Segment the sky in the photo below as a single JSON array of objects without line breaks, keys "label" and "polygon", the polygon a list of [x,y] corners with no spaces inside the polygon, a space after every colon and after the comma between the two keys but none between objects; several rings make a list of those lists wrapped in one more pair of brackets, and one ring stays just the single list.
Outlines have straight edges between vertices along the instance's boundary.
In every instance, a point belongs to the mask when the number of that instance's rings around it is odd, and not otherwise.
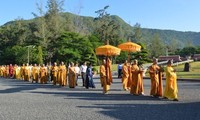
[{"label": "sky", "polygon": [[[69,12],[80,15],[85,16],[97,17],[96,11],[108,5],[110,6],[107,11],[110,15],[117,15],[123,19],[123,20],[132,26],[139,22],[142,28],[146,28],[159,29],[168,30],[187,31],[200,32],[200,0],[65,0],[64,8],[64,12]],[[17,19],[22,18],[26,20],[34,18],[33,13],[38,13],[37,9],[36,4],[37,3],[43,2],[45,8],[47,0],[0,0],[0,26],[6,23]]]}]

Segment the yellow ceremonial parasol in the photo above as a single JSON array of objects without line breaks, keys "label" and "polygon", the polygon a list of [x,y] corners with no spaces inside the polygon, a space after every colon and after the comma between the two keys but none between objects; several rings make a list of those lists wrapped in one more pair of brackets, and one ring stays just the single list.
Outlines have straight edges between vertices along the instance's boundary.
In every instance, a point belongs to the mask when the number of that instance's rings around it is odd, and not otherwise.
[{"label": "yellow ceremonial parasol", "polygon": [[[107,41],[107,45],[99,46],[101,47],[96,48],[95,53],[96,51],[96,55],[101,55],[106,56],[106,80],[109,85],[111,81],[112,83],[112,79],[111,66],[111,62],[109,58],[107,57],[110,56],[115,56],[120,54],[121,50],[121,49],[118,48],[113,46],[109,45]],[[111,78],[108,78],[109,77]]]},{"label": "yellow ceremonial parasol", "polygon": [[[141,46],[137,44],[130,41],[130,40],[129,38],[128,42],[123,43],[119,45],[118,44],[118,48],[119,48],[123,51],[127,51],[128,53],[128,61],[130,64],[130,52],[136,52],[141,51]],[[128,81],[129,83],[127,84],[131,83],[131,68],[129,65],[128,70],[129,68],[129,74]]]},{"label": "yellow ceremonial parasol", "polygon": [[130,40],[127,42],[123,43],[119,45],[118,44],[118,48],[119,48],[123,51],[127,51],[128,53],[128,62],[130,62],[130,52],[136,52],[141,51],[141,46],[137,44],[130,41]]},{"label": "yellow ceremonial parasol", "polygon": [[110,45],[103,45],[105,46],[101,46],[97,48],[96,49],[96,55],[112,56],[119,55],[121,50],[121,49],[118,48]]}]

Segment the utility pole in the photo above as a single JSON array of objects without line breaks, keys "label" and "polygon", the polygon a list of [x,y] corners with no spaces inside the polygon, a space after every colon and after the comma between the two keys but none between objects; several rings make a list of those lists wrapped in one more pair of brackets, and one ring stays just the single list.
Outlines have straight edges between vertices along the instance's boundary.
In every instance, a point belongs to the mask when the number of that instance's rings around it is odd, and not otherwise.
[{"label": "utility pole", "polygon": [[29,54],[30,48],[34,48],[36,46],[32,45],[30,45],[25,47],[29,48],[28,49],[28,57],[27,55],[28,62],[27,62],[29,65],[29,57],[30,55]]}]

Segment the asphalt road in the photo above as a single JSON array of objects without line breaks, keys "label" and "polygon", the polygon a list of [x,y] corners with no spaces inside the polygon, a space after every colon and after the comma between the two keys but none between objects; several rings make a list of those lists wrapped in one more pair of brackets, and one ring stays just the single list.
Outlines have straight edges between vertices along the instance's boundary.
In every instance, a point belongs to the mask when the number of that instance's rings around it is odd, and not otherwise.
[{"label": "asphalt road", "polygon": [[81,86],[81,79],[80,81],[79,86],[73,89],[66,87],[53,86],[52,84],[47,84],[43,85],[39,84],[34,84],[27,82],[17,80],[0,78],[0,120],[96,120],[154,120],[200,120],[200,82],[184,82],[182,81],[178,82],[179,92],[179,97],[180,101],[178,102],[167,100],[153,98],[149,96],[150,86],[150,79],[144,79],[145,96],[132,96],[126,91],[122,91],[120,79],[114,79],[114,82],[111,87],[111,90],[108,95],[102,95],[102,89],[99,83],[99,79],[94,79],[96,87],[95,89],[86,89]]}]

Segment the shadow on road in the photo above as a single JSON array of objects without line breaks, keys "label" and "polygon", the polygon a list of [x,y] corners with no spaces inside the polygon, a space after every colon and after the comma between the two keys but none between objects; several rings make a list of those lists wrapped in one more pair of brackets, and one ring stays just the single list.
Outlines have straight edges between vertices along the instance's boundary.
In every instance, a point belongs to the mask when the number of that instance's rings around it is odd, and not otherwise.
[{"label": "shadow on road", "polygon": [[[90,106],[84,105],[75,106],[81,109],[87,110],[94,109],[98,109],[99,113],[110,117],[114,119],[125,120],[150,120],[148,119],[155,120],[178,120],[176,119],[185,120],[200,120],[200,102],[185,103],[168,101],[164,100],[160,100],[159,98],[153,98],[149,96],[135,96],[131,95],[127,92],[122,91],[121,93],[119,89],[112,89],[109,94],[106,95],[102,94],[102,89],[86,89],[80,86],[74,89],[71,89],[67,87],[54,86],[51,84],[38,84],[10,79],[1,79],[1,85],[7,89],[0,90],[0,94],[6,94],[11,93],[24,92],[36,94],[52,95],[54,96],[61,97],[66,100],[71,99],[76,99],[88,101],[102,101],[100,103],[106,101],[105,104],[91,104]],[[109,104],[114,101],[118,101],[116,103],[124,102],[124,104]],[[191,87],[191,84],[185,84],[181,87]],[[39,91],[32,91],[39,88],[44,88],[45,90],[40,89]],[[196,84],[196,87],[199,87],[199,84]]]},{"label": "shadow on road", "polygon": [[94,94],[94,91],[84,91],[86,90],[78,91],[71,91],[67,89],[66,91],[62,92],[43,92],[33,91],[30,93],[43,94],[48,94],[58,96],[64,96],[64,99],[77,99],[91,101],[109,100],[112,101],[114,100],[119,101],[130,101],[141,100],[160,101],[160,99],[159,98],[155,98],[148,96],[134,96],[127,93],[128,94],[115,94],[113,93],[105,95],[100,92],[97,93],[96,91]]},{"label": "shadow on road", "polygon": [[61,88],[58,86],[53,86],[49,84],[45,84],[33,83],[26,81],[11,79],[1,79],[1,83],[2,85],[0,86],[9,87],[3,90],[0,90],[0,94],[15,93],[19,92],[32,90],[40,88],[48,89],[57,88]]},{"label": "shadow on road", "polygon": [[103,110],[99,112],[102,114],[108,116],[115,119],[124,120],[199,120],[200,118],[200,111],[199,113],[200,107],[200,102],[195,102],[193,103],[181,103],[161,104],[96,104],[93,106],[78,106],[79,108],[88,110],[89,111],[91,109],[101,109]]}]

